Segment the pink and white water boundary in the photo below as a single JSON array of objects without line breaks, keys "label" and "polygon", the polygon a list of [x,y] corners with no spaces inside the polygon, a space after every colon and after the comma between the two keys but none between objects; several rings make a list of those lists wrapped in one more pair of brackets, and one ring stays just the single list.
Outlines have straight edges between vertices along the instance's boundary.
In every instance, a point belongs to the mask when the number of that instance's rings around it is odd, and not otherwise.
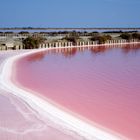
[{"label": "pink and white water boundary", "polygon": [[[14,70],[15,62],[17,61],[23,57],[25,57],[28,55],[34,54],[36,52],[41,51],[45,51],[43,50],[35,50],[33,51],[19,56],[15,56],[11,58],[6,61],[2,71],[1,80],[2,83],[5,88],[6,89],[10,92],[11,92],[18,97],[19,97],[24,101],[33,109],[37,112],[37,115],[42,116],[43,116],[43,120],[44,118],[48,118],[53,122],[59,126],[62,126],[63,130],[65,129],[66,133],[69,134],[74,133],[74,132],[88,140],[92,139],[111,140],[123,140],[128,139],[123,136],[101,126],[95,123],[91,123],[87,121],[83,120],[75,115],[70,113],[66,110],[62,108],[54,103],[39,97],[38,94],[32,91],[26,90],[22,86],[18,86],[20,85],[15,79],[11,79],[11,74],[14,74],[13,68]],[[12,82],[14,81],[15,83]]]}]

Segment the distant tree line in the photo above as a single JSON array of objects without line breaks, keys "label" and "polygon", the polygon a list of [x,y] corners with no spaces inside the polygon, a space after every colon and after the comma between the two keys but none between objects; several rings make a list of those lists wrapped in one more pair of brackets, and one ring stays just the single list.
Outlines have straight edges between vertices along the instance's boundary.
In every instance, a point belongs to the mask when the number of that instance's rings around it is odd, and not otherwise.
[{"label": "distant tree line", "polygon": [[140,40],[140,33],[134,32],[136,33],[123,33],[119,36],[123,39],[129,40],[128,41],[132,39],[136,39]]},{"label": "distant tree line", "polygon": [[[58,33],[58,34],[63,33],[65,34],[65,37],[62,38],[61,41],[65,41],[72,42],[74,46],[75,44],[76,46],[77,41],[83,41],[82,35],[86,35],[89,37],[85,38],[91,41],[97,41],[99,45],[100,44],[104,44],[106,41],[111,40],[113,39],[111,35],[109,34],[94,32],[82,32],[78,31],[80,32],[72,31],[65,31],[63,32],[58,32]],[[44,43],[44,42],[46,39],[42,37],[42,35],[40,33],[36,34],[35,33],[31,36],[30,34],[27,38],[22,40],[24,48],[25,49],[35,49],[39,48],[39,44]],[[140,40],[140,33],[138,32],[132,32],[134,33],[127,32],[123,32],[115,39],[120,39],[118,38],[124,39],[130,41],[132,39],[136,39]],[[19,32],[19,34],[28,34],[30,33],[26,31],[23,31]],[[51,32],[52,33],[48,33],[46,34],[52,35],[52,36],[56,34],[57,32]],[[7,33],[14,33],[12,32],[4,32]]]},{"label": "distant tree line", "polygon": [[[54,31],[48,32],[42,31],[44,32],[35,32],[31,34],[35,34],[40,35],[44,34],[50,36],[56,36],[63,35],[67,36],[65,35],[70,36],[72,34],[77,34],[79,36],[94,36],[95,34],[99,34],[99,32],[97,31],[88,32],[86,31]],[[122,35],[127,34],[139,34],[138,31],[126,31],[124,32],[120,30],[121,31],[105,31],[100,34],[114,34],[112,33],[116,34],[114,33],[119,34],[124,34]],[[4,32],[0,32],[2,34],[13,34],[15,33],[11,31],[8,31]],[[30,32],[26,31],[21,31],[17,34],[30,34]]]},{"label": "distant tree line", "polygon": [[88,38],[92,41],[98,41],[99,44],[104,44],[107,40],[111,40],[113,38],[109,35],[103,35],[97,34],[93,34],[91,38]]}]

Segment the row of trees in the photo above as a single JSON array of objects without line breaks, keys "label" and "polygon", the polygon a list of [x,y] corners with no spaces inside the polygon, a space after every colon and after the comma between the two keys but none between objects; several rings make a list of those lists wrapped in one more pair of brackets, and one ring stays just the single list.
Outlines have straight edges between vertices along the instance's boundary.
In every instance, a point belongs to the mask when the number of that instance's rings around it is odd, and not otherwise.
[{"label": "row of trees", "polygon": [[[109,35],[101,35],[98,33],[92,33],[90,38],[89,39],[89,40],[94,41],[98,41],[99,44],[104,44],[107,40],[111,40],[113,38]],[[74,46],[78,40],[82,40],[81,39],[78,33],[76,32],[72,32],[72,33],[68,35],[64,38],[62,39],[68,41],[73,42]]]},{"label": "row of trees", "polygon": [[[46,39],[45,39],[40,36],[29,36],[29,37],[23,40],[23,44],[25,49],[34,49],[39,47],[39,44],[43,43]],[[88,39],[92,41],[98,41],[99,44],[104,44],[106,41],[111,40],[112,40],[112,36],[110,35],[106,35],[97,33],[93,33],[91,37],[89,38]],[[61,39],[64,40],[74,43],[72,44],[75,45],[77,44],[75,43],[79,40],[82,40],[79,35],[80,34],[76,32],[72,32],[68,35],[67,35],[63,38]],[[134,39],[136,39],[140,40],[140,34],[138,33],[123,33],[118,37],[122,37],[120,38],[128,40]]]},{"label": "row of trees", "polygon": [[101,35],[97,34],[96,36],[96,34],[94,35],[90,38],[88,38],[92,41],[98,41],[99,44],[104,44],[107,40],[111,40],[113,38],[109,35]]},{"label": "row of trees", "polygon": [[133,39],[137,39],[140,40],[140,33],[123,33],[119,36],[123,39],[129,40]]}]

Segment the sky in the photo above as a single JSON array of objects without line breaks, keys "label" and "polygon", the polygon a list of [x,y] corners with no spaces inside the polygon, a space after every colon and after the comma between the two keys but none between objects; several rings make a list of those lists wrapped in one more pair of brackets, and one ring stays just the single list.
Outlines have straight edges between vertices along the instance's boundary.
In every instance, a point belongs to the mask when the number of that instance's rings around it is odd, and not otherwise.
[{"label": "sky", "polygon": [[140,12],[140,0],[0,0],[0,6],[1,4],[0,13],[0,27],[140,27],[140,20],[139,16]]}]

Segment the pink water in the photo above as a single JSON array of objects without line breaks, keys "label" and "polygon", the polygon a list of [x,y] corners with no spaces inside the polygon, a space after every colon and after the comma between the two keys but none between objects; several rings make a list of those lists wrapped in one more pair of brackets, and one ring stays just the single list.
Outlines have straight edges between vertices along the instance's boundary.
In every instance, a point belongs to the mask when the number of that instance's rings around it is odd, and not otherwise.
[{"label": "pink water", "polygon": [[[132,46],[128,46],[124,49],[119,48],[111,49],[92,49],[82,48],[64,49],[45,51],[38,53],[33,54],[22,59],[17,62],[16,78],[21,85],[27,88],[37,92],[43,97],[45,97],[53,101],[67,109],[89,120],[97,123],[107,128],[123,135],[132,140],[139,140],[140,138],[140,73],[140,49],[128,49]],[[136,48],[140,46],[137,44]]]},{"label": "pink water", "polygon": [[29,51],[27,50],[18,50],[14,51],[8,50],[10,51],[0,51],[0,140],[82,140],[84,139],[80,136],[76,134],[71,132],[71,136],[66,130],[65,132],[61,126],[56,124],[51,120],[50,120],[48,116],[44,117],[41,115],[28,104],[18,96],[15,96],[13,92],[9,90],[7,91],[6,87],[1,83],[5,82],[1,79],[2,70],[4,62],[7,58],[20,54],[27,52]]}]

